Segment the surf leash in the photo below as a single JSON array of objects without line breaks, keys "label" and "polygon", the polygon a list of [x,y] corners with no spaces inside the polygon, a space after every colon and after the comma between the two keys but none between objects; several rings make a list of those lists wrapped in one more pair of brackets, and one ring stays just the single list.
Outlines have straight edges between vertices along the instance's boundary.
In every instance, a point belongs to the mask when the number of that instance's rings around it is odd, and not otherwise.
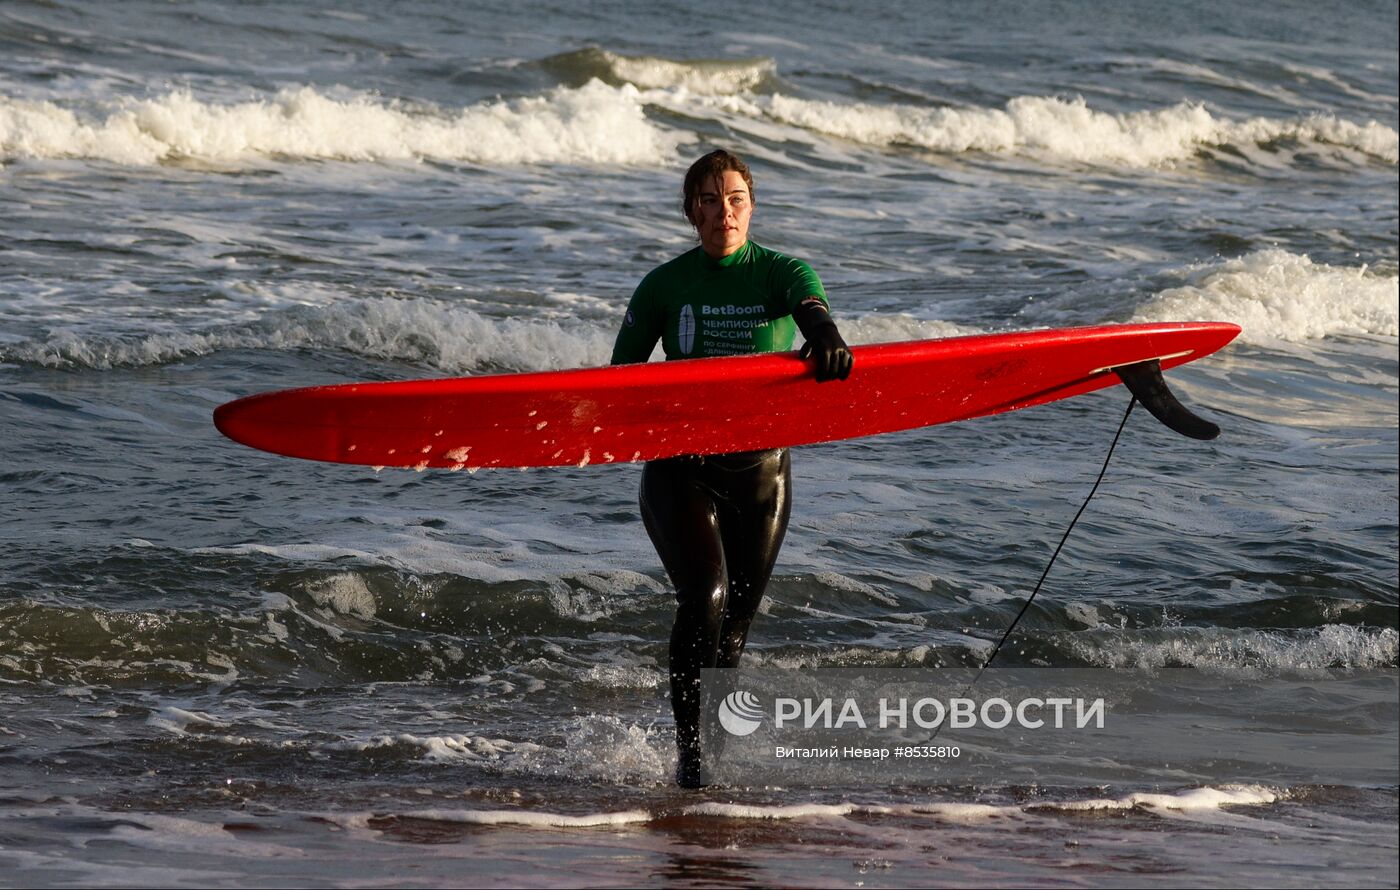
[{"label": "surf leash", "polygon": [[1023,605],[994,648],[990,655],[979,670],[969,687],[975,684],[982,674],[992,663],[1030,606],[1043,585],[1072,531],[1093,498],[1104,478],[1114,452],[1138,399],[1133,395],[1108,450],[1099,474],[1084,501],[1070,522],[1059,543],[1053,552],[1043,572]]},{"label": "surf leash", "polygon": [[[976,674],[959,695],[963,697],[969,693],[1000,652],[1040,591],[1075,526],[1093,498],[1105,476],[1115,450],[1134,408],[1139,401],[1162,423],[1181,435],[1202,440],[1214,439],[1221,433],[1218,426],[1194,414],[1180,403],[1167,387],[1161,373],[1160,361],[1153,360],[1112,368],[1132,394],[1127,408],[1109,447],[1099,474],[1085,499],[1067,527],[1039,579],[1019,611]],[[947,722],[940,722],[929,741],[935,740]]]},{"label": "surf leash", "polygon": [[[1111,443],[1098,476],[1085,499],[1067,527],[1039,579],[1017,614],[978,671],[957,697],[962,699],[970,692],[993,662],[1030,606],[1041,589],[1059,555],[1078,521],[1092,500],[1104,478],[1114,452],[1138,399],[1134,394],[1130,401]],[[947,722],[940,722],[928,741],[935,741]]]}]

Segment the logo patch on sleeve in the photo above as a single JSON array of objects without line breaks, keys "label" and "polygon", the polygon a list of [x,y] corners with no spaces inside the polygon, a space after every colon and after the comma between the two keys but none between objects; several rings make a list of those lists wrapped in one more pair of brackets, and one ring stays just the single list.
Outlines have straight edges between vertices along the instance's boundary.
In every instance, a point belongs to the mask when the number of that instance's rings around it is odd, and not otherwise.
[{"label": "logo patch on sleeve", "polygon": [[678,320],[678,327],[677,331],[680,349],[683,354],[690,354],[695,346],[694,341],[696,330],[696,325],[692,306],[688,304],[683,307]]}]

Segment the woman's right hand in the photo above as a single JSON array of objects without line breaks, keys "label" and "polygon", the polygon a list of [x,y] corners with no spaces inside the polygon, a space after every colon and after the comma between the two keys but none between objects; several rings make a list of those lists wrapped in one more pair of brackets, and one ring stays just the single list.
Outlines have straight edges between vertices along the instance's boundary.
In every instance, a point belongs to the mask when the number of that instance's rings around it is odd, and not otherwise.
[{"label": "woman's right hand", "polygon": [[853,356],[833,321],[815,328],[800,351],[800,358],[816,357],[816,378],[819,383],[837,379],[844,380],[848,377],[853,366]]}]

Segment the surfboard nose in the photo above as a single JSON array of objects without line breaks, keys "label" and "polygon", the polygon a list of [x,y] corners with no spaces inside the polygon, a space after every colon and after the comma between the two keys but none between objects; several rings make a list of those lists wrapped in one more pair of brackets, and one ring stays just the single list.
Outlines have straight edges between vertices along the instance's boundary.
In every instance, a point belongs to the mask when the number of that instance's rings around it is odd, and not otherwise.
[{"label": "surfboard nose", "polygon": [[274,393],[264,393],[244,397],[218,406],[213,413],[213,423],[220,433],[231,440],[256,449],[293,457],[314,456],[317,450],[313,443],[302,437],[291,438],[283,431],[296,427],[294,419],[287,416],[286,403]]},{"label": "surfboard nose", "polygon": [[213,413],[213,422],[217,430],[226,437],[236,442],[256,448],[262,448],[257,442],[258,437],[256,433],[260,426],[256,401],[259,397],[255,395],[241,398],[216,407]]}]

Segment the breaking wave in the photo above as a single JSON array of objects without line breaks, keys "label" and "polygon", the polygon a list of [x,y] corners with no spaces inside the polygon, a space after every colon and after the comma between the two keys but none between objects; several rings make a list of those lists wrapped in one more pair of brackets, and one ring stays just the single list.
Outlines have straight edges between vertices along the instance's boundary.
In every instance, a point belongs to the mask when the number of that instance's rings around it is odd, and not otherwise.
[{"label": "breaking wave", "polygon": [[72,158],[136,165],[183,161],[238,164],[261,158],[362,161],[456,161],[489,164],[599,164],[660,165],[671,159],[679,139],[647,120],[635,87],[614,88],[592,80],[577,88],[558,88],[543,96],[480,103],[457,110],[411,106],[360,92],[338,99],[308,87],[283,90],[271,99],[228,104],[204,102],[187,92],[173,92],[158,98],[123,102],[91,117],[60,104],[0,97],[0,160]]},{"label": "breaking wave", "polygon": [[758,89],[776,75],[776,64],[771,58],[678,60],[655,56],[628,56],[594,47],[551,56],[538,64],[566,83],[578,85],[595,78],[615,86],[629,84],[642,89],[682,89],[700,95],[728,95]]},{"label": "breaking wave", "polygon": [[257,321],[220,327],[212,330],[128,335],[61,331],[42,341],[28,341],[0,347],[0,359],[52,367],[83,367],[101,369],[164,364],[235,349],[340,349],[369,357],[425,364],[450,372],[466,372],[485,367],[513,370],[551,370],[608,364],[615,331],[584,325],[566,328],[556,322],[494,319],[441,300],[380,298],[347,299],[329,306],[298,306],[276,311]]},{"label": "breaking wave", "polygon": [[1400,278],[1370,273],[1367,267],[1347,268],[1313,262],[1309,257],[1277,249],[1266,249],[1235,258],[1188,267],[1181,274],[1186,283],[1163,291],[1140,308],[1132,321],[1145,322],[1228,319],[1243,327],[1242,339],[1249,342],[1300,341],[1339,335],[1366,334],[1393,337],[1400,333]]},{"label": "breaking wave", "polygon": [[1361,125],[1320,112],[1289,120],[1259,118],[1237,121],[1218,116],[1199,103],[1183,102],[1168,108],[1117,114],[1093,109],[1081,98],[1022,96],[1011,99],[1004,108],[964,108],[818,101],[775,95],[764,97],[725,97],[711,102],[732,112],[768,119],[858,143],[883,147],[907,146],[945,154],[980,153],[1028,155],[1058,161],[1096,165],[1159,166],[1191,159],[1206,149],[1228,147],[1252,151],[1251,160],[1262,160],[1257,150],[1287,141],[1338,148],[1392,164],[1400,160],[1400,133],[1374,120]]},{"label": "breaking wave", "polygon": [[645,111],[648,104],[689,116],[726,115],[763,120],[879,148],[903,147],[948,154],[981,153],[1025,156],[1053,162],[1140,167],[1169,166],[1222,148],[1264,167],[1288,163],[1289,143],[1346,156],[1355,163],[1400,161],[1398,131],[1375,120],[1360,124],[1321,112],[1290,119],[1229,119],[1191,101],[1160,109],[1118,113],[1093,109],[1082,99],[1020,95],[1001,107],[939,107],[816,100],[755,92],[777,76],[771,59],[682,61],[588,49],[539,62],[567,84],[540,96],[488,101],[457,109],[385,99],[373,94],[333,89],[333,95],[308,86],[285,89],[269,99],[226,104],[204,101],[185,91],[150,99],[115,101],[83,114],[64,103],[0,97],[0,160],[72,158],[132,165],[167,163],[238,165],[264,160],[435,161],[504,165],[605,164],[664,166],[675,162],[678,147],[700,138],[693,132],[660,126]]}]

